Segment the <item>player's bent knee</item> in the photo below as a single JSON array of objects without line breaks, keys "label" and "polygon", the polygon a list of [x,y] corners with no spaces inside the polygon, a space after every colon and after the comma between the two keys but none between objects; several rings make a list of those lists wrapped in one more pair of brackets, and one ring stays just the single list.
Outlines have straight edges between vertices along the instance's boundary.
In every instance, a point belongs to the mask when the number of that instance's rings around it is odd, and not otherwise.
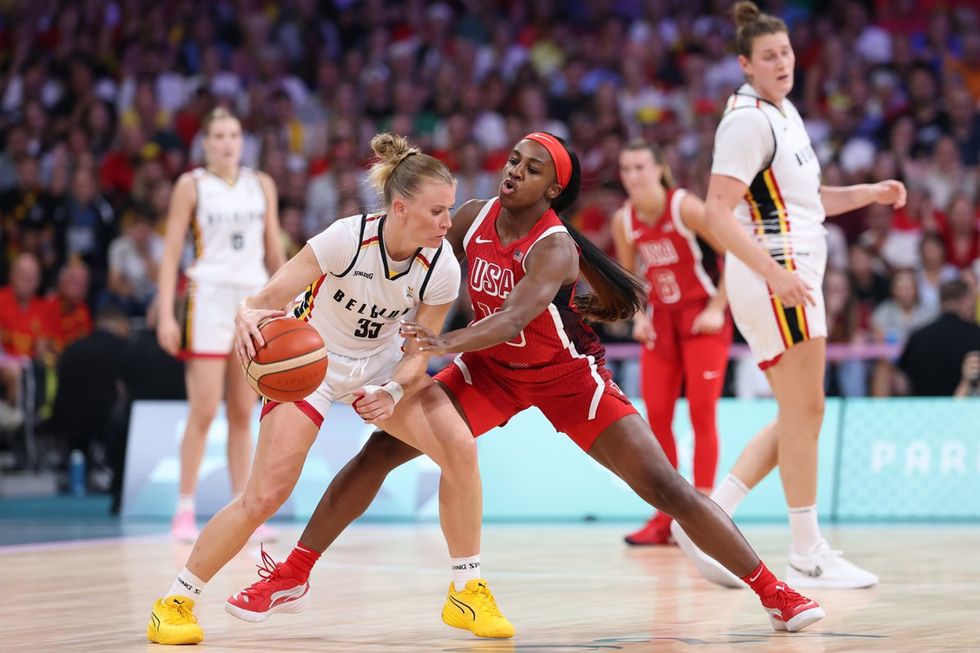
[{"label": "player's bent knee", "polygon": [[273,516],[289,497],[289,487],[271,488],[251,493],[247,491],[243,494],[241,501],[242,507],[249,522],[259,524],[264,522]]},{"label": "player's bent knee", "polygon": [[654,506],[675,517],[686,514],[695,507],[700,498],[697,492],[683,477],[676,473],[667,478],[660,479],[652,489]]},{"label": "player's bent knee", "polygon": [[803,398],[784,407],[780,406],[780,417],[782,421],[794,424],[818,424],[823,420],[825,403],[822,396],[816,396]]},{"label": "player's bent knee", "polygon": [[453,438],[451,442],[446,443],[443,454],[444,458],[440,463],[443,473],[459,473],[467,476],[472,475],[473,471],[478,468],[478,459],[476,442],[471,436]]}]

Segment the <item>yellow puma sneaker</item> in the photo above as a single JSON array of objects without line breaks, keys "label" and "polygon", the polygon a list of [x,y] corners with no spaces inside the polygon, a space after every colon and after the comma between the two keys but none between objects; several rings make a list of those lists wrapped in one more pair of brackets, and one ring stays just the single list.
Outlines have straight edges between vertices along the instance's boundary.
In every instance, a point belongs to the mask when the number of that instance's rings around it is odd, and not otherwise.
[{"label": "yellow puma sneaker", "polygon": [[448,594],[442,613],[442,619],[447,625],[470,631],[478,637],[493,638],[509,638],[514,636],[514,627],[500,612],[493,595],[484,579],[473,579],[468,581],[462,591],[456,592],[454,585],[450,583]]},{"label": "yellow puma sneaker", "polygon": [[170,596],[156,601],[151,612],[150,620],[147,626],[147,637],[152,642],[167,645],[198,644],[204,639],[204,634],[193,613],[195,603],[192,599],[182,596]]}]

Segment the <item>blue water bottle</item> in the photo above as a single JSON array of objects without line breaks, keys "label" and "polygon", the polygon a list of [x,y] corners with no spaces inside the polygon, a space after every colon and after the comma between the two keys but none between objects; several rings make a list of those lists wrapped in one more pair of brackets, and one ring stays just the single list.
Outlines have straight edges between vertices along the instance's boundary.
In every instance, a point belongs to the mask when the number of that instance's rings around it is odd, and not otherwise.
[{"label": "blue water bottle", "polygon": [[70,493],[74,496],[84,496],[86,493],[86,462],[84,454],[79,450],[76,449],[71,452],[69,459],[69,487]]}]

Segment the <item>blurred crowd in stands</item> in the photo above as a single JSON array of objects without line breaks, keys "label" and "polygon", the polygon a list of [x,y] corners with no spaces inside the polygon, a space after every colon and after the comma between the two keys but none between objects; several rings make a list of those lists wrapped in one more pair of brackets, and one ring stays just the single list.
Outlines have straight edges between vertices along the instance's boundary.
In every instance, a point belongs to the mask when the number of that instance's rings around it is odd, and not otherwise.
[{"label": "blurred crowd in stands", "polygon": [[[170,0],[37,0],[0,4],[0,264],[0,430],[19,428],[28,410],[63,433],[80,427],[65,411],[79,411],[87,389],[118,405],[120,397],[181,395],[179,363],[153,388],[140,365],[169,363],[153,351],[153,297],[170,190],[178,174],[202,163],[200,120],[213,106],[225,106],[241,117],[245,135],[244,164],[268,172],[278,185],[283,242],[289,256],[333,220],[376,205],[363,180],[371,135],[387,130],[403,134],[449,164],[459,179],[458,200],[493,196],[508,149],[529,130],[547,130],[568,139],[583,164],[584,191],[569,218],[598,244],[611,251],[609,217],[625,198],[618,180],[618,152],[629,139],[641,136],[662,146],[679,184],[703,196],[710,168],[713,136],[725,99],[744,79],[732,47],[733,26],[725,0],[454,1],[386,0]],[[803,0],[759,3],[788,23],[798,63],[793,99],[806,121],[828,185],[842,185],[894,177],[908,184],[909,202],[901,211],[878,205],[827,221],[830,253],[826,289],[831,344],[853,345],[852,354],[829,364],[828,389],[845,396],[975,393],[980,362],[966,353],[978,349],[980,101],[980,8],[971,0]],[[79,359],[104,368],[98,376],[58,370]],[[867,358],[860,347],[890,344],[889,355]],[[607,340],[628,340],[628,326],[604,328]],[[33,376],[34,405],[24,403],[24,376]],[[71,350],[83,344],[89,359]]]}]

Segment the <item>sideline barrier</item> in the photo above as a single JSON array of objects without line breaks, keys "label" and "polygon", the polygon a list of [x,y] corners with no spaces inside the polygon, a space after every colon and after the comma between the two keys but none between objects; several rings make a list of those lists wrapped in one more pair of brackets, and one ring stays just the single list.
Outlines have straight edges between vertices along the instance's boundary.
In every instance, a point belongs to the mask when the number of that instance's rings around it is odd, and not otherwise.
[{"label": "sideline barrier", "polygon": [[[980,399],[828,399],[820,445],[818,509],[822,520],[980,520]],[[555,431],[537,410],[529,410],[479,439],[486,519],[511,521],[640,520],[649,517],[650,509],[623,483]],[[176,502],[179,442],[187,412],[185,402],[137,402],[132,413],[122,507],[125,516],[169,518]],[[282,518],[307,519],[329,481],[359,449],[374,428],[364,424],[348,406],[334,405],[311,452],[292,497],[278,514]],[[365,516],[379,520],[435,520],[438,512],[438,469],[428,458],[419,458],[393,472]],[[774,401],[725,399],[719,403],[719,429],[722,437],[719,475],[726,473],[750,438],[776,415]],[[225,420],[220,412],[211,429],[198,494],[198,508],[201,515],[213,514],[230,499],[225,462]],[[739,521],[785,521],[785,505],[778,473],[771,474],[752,492],[737,513]],[[686,404],[678,404],[674,425],[683,474],[690,478],[692,439]]]}]

